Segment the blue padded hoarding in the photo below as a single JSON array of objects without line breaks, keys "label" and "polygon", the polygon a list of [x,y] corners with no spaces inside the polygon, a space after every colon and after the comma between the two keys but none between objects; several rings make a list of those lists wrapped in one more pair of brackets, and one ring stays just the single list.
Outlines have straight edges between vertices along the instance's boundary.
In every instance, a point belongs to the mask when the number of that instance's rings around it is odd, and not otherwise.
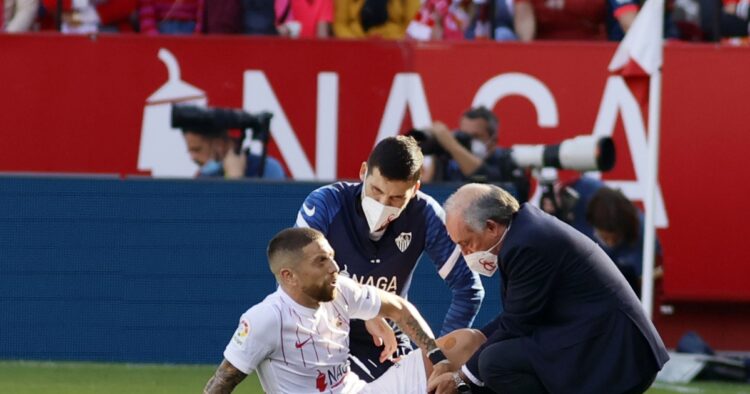
[{"label": "blue padded hoarding", "polygon": [[[265,262],[266,242],[280,229],[293,225],[298,208],[306,195],[321,184],[297,182],[126,179],[58,177],[0,177],[0,359],[79,360],[125,362],[218,363],[241,313],[275,289],[275,282]],[[420,262],[412,284],[410,297],[438,333],[451,295],[429,261]],[[486,299],[475,325],[485,324],[500,311],[497,277],[485,280]],[[442,202],[456,187],[427,185],[422,189]]]}]

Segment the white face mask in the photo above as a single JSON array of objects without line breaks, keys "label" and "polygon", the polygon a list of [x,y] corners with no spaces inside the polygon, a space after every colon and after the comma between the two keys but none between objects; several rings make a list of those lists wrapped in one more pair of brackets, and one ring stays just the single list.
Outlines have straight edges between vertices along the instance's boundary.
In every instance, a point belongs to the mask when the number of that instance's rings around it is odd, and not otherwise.
[{"label": "white face mask", "polygon": [[487,154],[487,145],[481,141],[479,141],[479,140],[475,138],[471,140],[471,150],[472,154],[476,156],[481,158],[485,158]]},{"label": "white face mask", "polygon": [[366,183],[363,181],[362,196],[362,207],[370,229],[370,233],[373,234],[383,230],[388,224],[398,218],[404,207],[398,208],[385,205],[366,195]]},{"label": "white face mask", "polygon": [[480,251],[472,253],[468,255],[464,255],[464,258],[470,270],[476,272],[481,275],[489,277],[493,275],[498,270],[498,263],[497,265],[498,256],[490,252],[492,250],[502,243],[510,228],[510,222],[502,236],[498,242],[485,251]]}]

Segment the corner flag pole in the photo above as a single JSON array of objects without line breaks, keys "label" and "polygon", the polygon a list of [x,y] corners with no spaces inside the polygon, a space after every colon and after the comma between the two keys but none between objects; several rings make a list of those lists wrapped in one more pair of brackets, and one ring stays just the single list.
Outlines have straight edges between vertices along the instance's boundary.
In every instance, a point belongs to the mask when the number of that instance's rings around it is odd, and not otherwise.
[{"label": "corner flag pole", "polygon": [[656,240],[655,231],[655,218],[656,196],[658,181],[659,151],[660,139],[661,84],[661,67],[651,75],[649,83],[648,146],[648,154],[649,162],[646,187],[645,202],[644,243],[643,248],[641,301],[647,317],[652,320],[654,288],[654,269]]},{"label": "corner flag pole", "polygon": [[652,319],[654,283],[655,229],[656,194],[658,182],[658,171],[660,128],[661,94],[661,73],[663,58],[664,0],[647,0],[639,12],[629,30],[617,49],[609,65],[609,70],[616,73],[634,75],[649,75],[648,131],[648,171],[646,179],[644,199],[645,213],[641,302],[647,316]]}]

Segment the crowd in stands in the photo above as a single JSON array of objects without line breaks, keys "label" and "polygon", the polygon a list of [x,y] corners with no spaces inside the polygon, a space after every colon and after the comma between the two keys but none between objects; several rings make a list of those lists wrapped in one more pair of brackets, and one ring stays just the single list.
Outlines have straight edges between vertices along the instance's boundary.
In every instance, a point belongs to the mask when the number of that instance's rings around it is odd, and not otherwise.
[{"label": "crowd in stands", "polygon": [[[501,41],[562,40],[620,40],[634,19],[643,0],[0,0],[0,32],[17,32],[57,30],[65,33],[130,32],[153,35],[162,34],[226,34],[275,35],[296,38],[363,38],[433,40],[461,40],[484,39]],[[747,37],[750,0],[666,0],[665,37],[693,41],[716,41],[730,37]]]}]

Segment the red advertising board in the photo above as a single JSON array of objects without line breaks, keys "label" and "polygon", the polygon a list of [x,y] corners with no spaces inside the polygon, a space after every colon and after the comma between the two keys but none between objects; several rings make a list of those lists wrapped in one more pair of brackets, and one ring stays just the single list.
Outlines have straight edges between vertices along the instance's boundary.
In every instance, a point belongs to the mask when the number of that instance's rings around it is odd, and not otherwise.
[{"label": "red advertising board", "polygon": [[[169,128],[168,107],[174,101],[193,101],[213,106],[242,107],[249,111],[271,110],[274,114],[270,153],[281,159],[290,175],[297,179],[353,178],[377,139],[441,120],[454,127],[463,111],[476,103],[491,106],[501,121],[500,145],[553,143],[581,134],[613,135],[619,151],[616,168],[603,176],[636,200],[642,198],[646,166],[646,142],[643,91],[633,92],[621,77],[609,75],[606,68],[616,47],[612,44],[556,43],[552,44],[428,43],[365,41],[297,41],[240,37],[152,37],[128,36],[68,37],[52,35],[0,35],[0,122],[4,144],[0,144],[0,172],[113,173],[124,175],[187,176],[195,172],[179,133]],[[749,193],[741,160],[750,141],[745,111],[750,53],[747,49],[668,44],[663,69],[662,132],[657,221],[665,256],[665,294],[672,299],[750,301],[749,268],[750,254],[741,231],[750,218],[741,198]]]}]

